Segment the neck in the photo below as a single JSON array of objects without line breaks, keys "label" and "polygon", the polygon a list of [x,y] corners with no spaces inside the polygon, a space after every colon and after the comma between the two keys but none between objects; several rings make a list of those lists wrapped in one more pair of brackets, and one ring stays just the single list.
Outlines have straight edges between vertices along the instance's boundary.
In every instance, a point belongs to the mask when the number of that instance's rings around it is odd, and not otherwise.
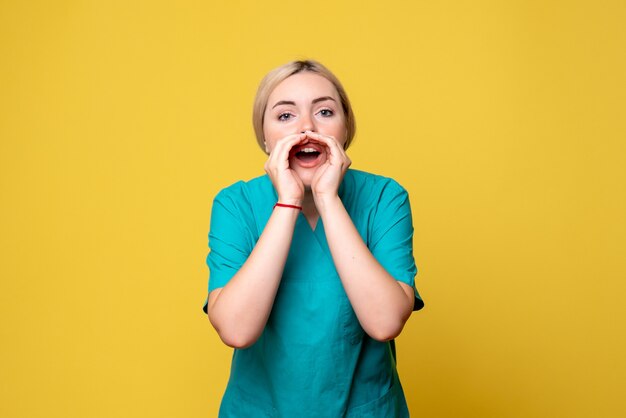
[{"label": "neck", "polygon": [[306,216],[310,213],[317,213],[317,211],[312,193],[310,190],[306,190],[304,196],[302,203],[303,212]]},{"label": "neck", "polygon": [[313,229],[315,227],[319,215],[317,211],[312,193],[310,190],[306,190],[304,196],[302,203],[302,212]]}]

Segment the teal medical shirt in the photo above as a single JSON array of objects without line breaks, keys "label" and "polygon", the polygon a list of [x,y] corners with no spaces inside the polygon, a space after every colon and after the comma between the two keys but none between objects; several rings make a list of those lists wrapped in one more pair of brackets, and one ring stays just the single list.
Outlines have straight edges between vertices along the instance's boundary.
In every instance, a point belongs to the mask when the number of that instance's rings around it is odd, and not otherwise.
[{"label": "teal medical shirt", "polygon": [[[362,417],[382,418],[409,417],[408,410],[395,365],[395,348],[393,342],[379,342],[369,337],[362,329],[347,297],[333,263],[320,217],[314,230],[301,212],[296,223],[292,243],[270,317],[260,338],[250,348],[234,350],[230,377],[220,409],[219,417],[349,418]],[[391,179],[355,170],[348,170],[339,189],[339,195],[356,228],[378,262],[396,279],[413,287],[415,295],[414,311],[423,308],[423,303],[414,285],[414,278],[417,272],[412,253],[413,228],[408,194],[398,183]],[[246,182],[238,182],[222,190],[213,202],[209,240],[210,252],[207,259],[210,272],[209,291],[225,286],[244,263],[254,247],[271,215],[277,196],[270,179],[265,175]]]}]

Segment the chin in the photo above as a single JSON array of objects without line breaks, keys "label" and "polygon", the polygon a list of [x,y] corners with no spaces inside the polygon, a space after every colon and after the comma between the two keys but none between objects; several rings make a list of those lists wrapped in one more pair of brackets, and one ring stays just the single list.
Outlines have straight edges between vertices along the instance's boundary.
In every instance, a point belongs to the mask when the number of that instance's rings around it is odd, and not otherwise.
[{"label": "chin", "polygon": [[313,167],[307,168],[291,165],[294,170],[303,183],[306,191],[310,191],[312,182],[318,167]]},{"label": "chin", "polygon": [[313,175],[309,176],[311,177],[303,176],[301,175],[300,177],[303,183],[305,190],[305,191],[310,192],[312,183]]},{"label": "chin", "polygon": [[310,189],[313,182],[313,177],[315,177],[316,167],[312,169],[295,169],[296,173],[306,188]]}]

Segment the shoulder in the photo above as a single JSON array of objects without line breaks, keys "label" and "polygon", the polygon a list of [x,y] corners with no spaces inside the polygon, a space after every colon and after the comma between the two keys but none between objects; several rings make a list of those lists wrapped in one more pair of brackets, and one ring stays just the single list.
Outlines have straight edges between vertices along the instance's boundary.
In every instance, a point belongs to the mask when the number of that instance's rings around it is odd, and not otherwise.
[{"label": "shoulder", "polygon": [[380,203],[381,200],[392,199],[400,196],[409,197],[406,189],[394,179],[380,175],[363,171],[353,169],[349,169],[346,173],[341,191],[347,200],[351,200],[366,201],[370,203]]},{"label": "shoulder", "polygon": [[246,181],[240,180],[220,190],[214,198],[214,204],[219,203],[223,205],[234,206],[248,206],[255,202],[259,202],[259,200],[270,199],[273,193],[273,187],[267,175],[263,175]]},{"label": "shoulder", "polygon": [[230,228],[237,228],[241,231],[247,231],[251,240],[258,238],[271,214],[272,209],[277,197],[271,181],[266,174],[247,181],[238,181],[220,190],[214,198],[211,213],[211,229],[223,228],[222,224],[231,224]]}]

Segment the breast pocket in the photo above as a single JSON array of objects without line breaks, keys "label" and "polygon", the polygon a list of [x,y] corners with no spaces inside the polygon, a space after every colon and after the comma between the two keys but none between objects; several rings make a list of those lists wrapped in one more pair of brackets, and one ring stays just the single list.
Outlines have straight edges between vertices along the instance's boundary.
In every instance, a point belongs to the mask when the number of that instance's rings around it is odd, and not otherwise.
[{"label": "breast pocket", "polygon": [[342,287],[341,310],[341,320],[343,324],[343,332],[349,343],[354,345],[361,342],[365,334],[363,329],[361,326],[349,300]]},{"label": "breast pocket", "polygon": [[309,280],[292,277],[281,283],[268,324],[271,329],[297,345],[314,345],[345,341],[356,344],[362,340],[364,333],[347,296],[339,277],[336,273],[325,276],[323,280]]},{"label": "breast pocket", "polygon": [[267,418],[275,418],[277,414],[276,410],[272,406],[265,403],[258,393],[253,393],[254,388],[247,389],[237,385],[229,385],[221,403],[218,418],[240,418],[244,417]]},{"label": "breast pocket", "polygon": [[409,414],[401,387],[398,381],[394,381],[388,390],[380,397],[364,404],[350,409],[346,413],[345,418],[408,418]]}]

